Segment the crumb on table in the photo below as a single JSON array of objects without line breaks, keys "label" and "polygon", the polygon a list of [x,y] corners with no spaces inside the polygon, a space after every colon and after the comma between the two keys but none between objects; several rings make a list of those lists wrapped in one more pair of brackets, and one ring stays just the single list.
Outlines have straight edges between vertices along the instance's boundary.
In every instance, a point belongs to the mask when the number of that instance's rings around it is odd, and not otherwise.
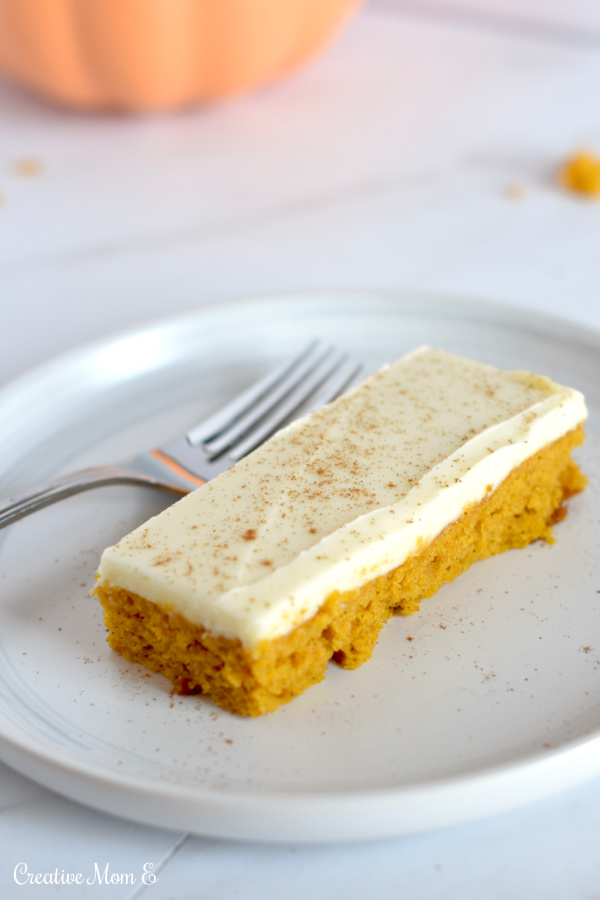
[{"label": "crumb on table", "polygon": [[516,183],[512,183],[507,186],[506,191],[506,196],[509,200],[514,201],[520,201],[524,199],[526,195],[526,191],[525,187],[521,184]]},{"label": "crumb on table", "polygon": [[43,166],[39,160],[28,157],[16,160],[13,165],[13,170],[14,174],[20,177],[35,177],[41,174]]},{"label": "crumb on table", "polygon": [[562,184],[571,190],[591,196],[600,196],[600,159],[591,152],[581,151],[572,156],[561,169],[560,178]]}]

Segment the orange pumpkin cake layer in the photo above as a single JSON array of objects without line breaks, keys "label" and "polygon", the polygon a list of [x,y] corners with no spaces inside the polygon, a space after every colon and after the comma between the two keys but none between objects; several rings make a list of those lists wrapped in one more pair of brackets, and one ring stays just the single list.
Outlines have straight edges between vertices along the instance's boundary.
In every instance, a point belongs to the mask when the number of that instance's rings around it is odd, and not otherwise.
[{"label": "orange pumpkin cake layer", "polygon": [[480,559],[541,538],[551,540],[552,525],[564,515],[564,500],[582,489],[586,481],[571,458],[572,448],[583,441],[584,401],[579,393],[527,372],[507,372],[424,347],[386,368],[331,405],[289,426],[237,465],[131,533],[102,556],[96,592],[103,605],[111,646],[126,658],[167,676],[177,693],[204,693],[229,711],[255,716],[275,709],[323,678],[329,659],[351,669],[368,659],[384,623],[394,611],[412,613],[425,598]]}]

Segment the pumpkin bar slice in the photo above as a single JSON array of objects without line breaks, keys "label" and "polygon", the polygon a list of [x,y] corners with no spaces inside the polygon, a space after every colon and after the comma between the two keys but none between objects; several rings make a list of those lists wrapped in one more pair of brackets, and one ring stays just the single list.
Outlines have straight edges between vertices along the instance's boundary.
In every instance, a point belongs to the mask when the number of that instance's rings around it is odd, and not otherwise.
[{"label": "pumpkin bar slice", "polygon": [[581,393],[525,371],[503,371],[432,348],[420,348],[380,371],[330,405],[288,426],[236,465],[135,530],[102,555],[95,592],[102,603],[111,647],[124,657],[168,677],[176,694],[209,694],[215,703],[234,713],[256,715],[272,711],[324,677],[330,659],[349,669],[368,660],[384,622],[395,612],[413,613],[420,603],[479,559],[541,539],[552,540],[552,526],[564,515],[566,499],[583,488],[586,481],[570,454],[582,440],[586,409]]}]

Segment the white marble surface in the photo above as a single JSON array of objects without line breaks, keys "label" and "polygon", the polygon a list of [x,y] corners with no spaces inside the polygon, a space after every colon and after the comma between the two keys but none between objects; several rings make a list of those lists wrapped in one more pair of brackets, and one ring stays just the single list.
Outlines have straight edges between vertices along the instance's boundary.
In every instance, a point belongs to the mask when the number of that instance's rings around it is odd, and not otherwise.
[{"label": "white marble surface", "polygon": [[[569,317],[600,329],[600,204],[567,193],[556,185],[556,170],[568,154],[582,145],[600,151],[600,19],[597,3],[501,2],[494,0],[371,0],[325,55],[291,80],[226,105],[154,118],[81,116],[53,108],[0,82],[0,385],[79,344],[171,314],[231,299],[312,289],[408,288],[494,300]],[[598,896],[600,874],[600,781],[592,782],[523,810],[442,832],[351,846],[254,846],[203,839],[133,825],[77,806],[0,765],[0,896],[155,898],[362,898],[369,894],[383,898],[590,898]],[[150,886],[24,887],[13,882],[14,865],[25,860],[31,872],[92,871],[95,862],[116,872],[140,872],[151,861],[159,880]],[[19,176],[14,164],[31,157],[41,165],[37,176]]]}]

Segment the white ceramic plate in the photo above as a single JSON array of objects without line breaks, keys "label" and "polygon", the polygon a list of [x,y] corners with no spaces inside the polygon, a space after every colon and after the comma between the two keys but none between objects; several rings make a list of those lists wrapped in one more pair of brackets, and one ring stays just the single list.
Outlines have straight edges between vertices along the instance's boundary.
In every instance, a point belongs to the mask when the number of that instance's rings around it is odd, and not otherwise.
[{"label": "white ceramic plate", "polygon": [[401,294],[299,297],[221,306],[79,351],[23,378],[0,395],[0,495],[10,495],[28,484],[86,464],[120,461],[185,429],[312,336],[328,337],[366,362],[367,371],[425,342],[507,367],[528,367],[585,390],[590,408],[589,438],[580,458],[591,480],[587,492],[574,500],[554,546],[537,545],[481,563],[427,602],[413,618],[397,617],[385,627],[371,662],[353,673],[331,666],[326,680],[271,716],[251,721],[226,714],[201,697],[172,698],[166,681],[124,661],[108,649],[98,603],[88,595],[101,549],[168,502],[164,495],[133,487],[101,489],[63,502],[0,533],[0,755],[12,766],[54,790],[99,809],[146,823],[215,836],[258,840],[315,841],[373,838],[446,826],[528,803],[600,773],[600,676],[599,477],[600,337],[565,323],[486,304]]}]

